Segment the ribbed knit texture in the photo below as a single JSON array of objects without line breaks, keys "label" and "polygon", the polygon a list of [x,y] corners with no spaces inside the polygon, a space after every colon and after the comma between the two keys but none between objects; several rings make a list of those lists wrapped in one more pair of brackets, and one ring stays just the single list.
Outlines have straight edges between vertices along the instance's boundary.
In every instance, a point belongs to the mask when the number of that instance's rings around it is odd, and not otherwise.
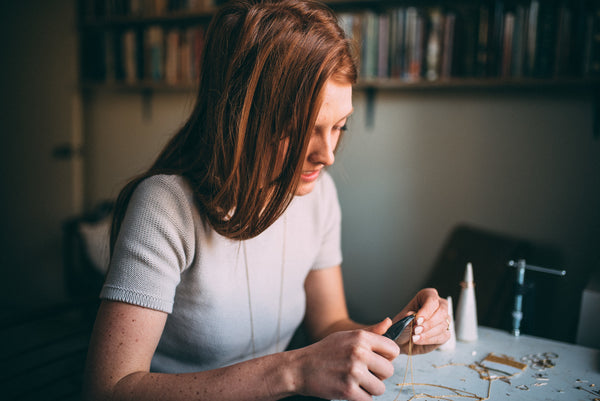
[{"label": "ribbed knit texture", "polygon": [[[182,177],[161,175],[146,179],[136,189],[129,204],[116,245],[107,280],[101,294],[102,298],[129,303],[170,313],[152,363],[152,371],[185,372],[213,369],[251,358],[251,331],[246,272],[241,242],[228,239],[214,232],[203,220],[195,208],[191,191]],[[282,217],[260,235],[246,242],[252,303],[255,345],[257,356],[278,351],[285,347],[304,316],[305,306],[304,281],[310,270],[338,266],[341,262],[340,231],[341,215],[334,183],[330,176],[324,172],[310,194],[295,198],[286,211],[286,247],[280,343],[277,350],[277,331],[284,228]]]}]

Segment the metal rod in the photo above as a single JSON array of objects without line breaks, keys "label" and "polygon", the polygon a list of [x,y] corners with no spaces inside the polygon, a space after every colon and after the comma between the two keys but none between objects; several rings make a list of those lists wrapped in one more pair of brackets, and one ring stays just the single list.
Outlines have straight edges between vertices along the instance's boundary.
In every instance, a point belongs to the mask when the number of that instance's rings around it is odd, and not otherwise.
[{"label": "metal rod", "polygon": [[514,308],[512,313],[513,323],[513,336],[520,336],[520,326],[522,319],[523,315],[522,310],[522,304],[523,296],[522,292],[524,287],[525,265],[524,261],[519,261],[519,264],[517,274],[517,281],[516,294],[514,304]]},{"label": "metal rod", "polygon": [[[528,270],[534,271],[551,274],[555,275],[564,276],[566,275],[566,270],[559,270],[542,267],[537,266],[533,265],[529,265],[525,264],[525,269]],[[508,266],[513,267],[520,267],[519,264],[522,260],[520,260],[516,262],[512,260],[508,262]],[[525,263],[524,260],[523,263]]]}]

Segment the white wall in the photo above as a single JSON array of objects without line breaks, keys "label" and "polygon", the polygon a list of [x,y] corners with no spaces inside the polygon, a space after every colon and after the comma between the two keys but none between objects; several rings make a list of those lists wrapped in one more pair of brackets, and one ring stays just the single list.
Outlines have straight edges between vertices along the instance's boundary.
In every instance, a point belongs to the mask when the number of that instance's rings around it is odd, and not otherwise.
[{"label": "white wall", "polygon": [[193,94],[185,92],[161,93],[146,97],[134,92],[91,91],[86,94],[85,111],[85,153],[87,161],[86,174],[86,197],[88,206],[92,206],[103,200],[115,198],[122,187],[130,178],[148,168],[161,149],[172,135],[186,119],[193,105]]},{"label": "white wall", "polygon": [[[379,92],[376,97],[374,127],[368,128],[365,123],[365,94],[357,91],[354,98],[355,112],[332,173],[336,180],[343,211],[343,235],[345,283],[351,312],[358,319],[371,320],[393,314],[424,284],[434,260],[450,230],[459,223],[468,223],[535,241],[554,244],[564,252],[568,266],[579,270],[591,263],[600,232],[600,140],[593,138],[590,96],[561,94],[537,95],[531,93]],[[136,173],[152,160],[159,148],[184,120],[190,108],[190,98],[184,94],[157,94],[151,99],[152,117],[144,120],[142,97],[134,94],[122,95],[104,93],[92,96],[87,111],[88,144],[90,149],[88,192],[91,201],[98,201],[115,195],[127,176]]]},{"label": "white wall", "polygon": [[334,171],[344,212],[343,231],[347,289],[351,309],[360,317],[391,315],[400,308],[425,281],[446,237],[457,224],[466,223],[541,243],[556,245],[564,254],[566,266],[548,266],[556,268],[569,268],[569,278],[580,276],[593,260],[598,261],[596,253],[600,230],[600,141],[592,137],[591,101],[579,96],[558,95],[547,97],[532,94],[470,93],[422,93],[404,94],[382,93],[377,97],[375,125],[372,130],[364,130],[364,97],[356,96],[356,116]]}]

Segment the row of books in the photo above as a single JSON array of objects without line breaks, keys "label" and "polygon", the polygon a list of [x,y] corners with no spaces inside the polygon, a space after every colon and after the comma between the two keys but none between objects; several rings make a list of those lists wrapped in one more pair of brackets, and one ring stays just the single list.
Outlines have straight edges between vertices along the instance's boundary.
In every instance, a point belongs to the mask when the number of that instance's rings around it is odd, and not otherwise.
[{"label": "row of books", "polygon": [[[512,0],[509,7],[501,0],[494,0],[483,3],[465,2],[459,7],[395,7],[379,13],[369,10],[340,14],[340,23],[347,34],[357,42],[361,79],[397,79],[409,82],[423,80],[437,80],[458,77],[495,77],[510,78],[533,77],[549,78],[565,76],[574,77],[600,76],[600,0],[579,0],[576,5],[566,1],[559,4],[543,0]],[[129,84],[151,81],[175,85],[193,83],[198,75],[200,55],[203,47],[204,26],[177,27],[172,24],[135,26],[129,28],[90,30],[83,33],[82,52],[82,78],[87,81],[108,82],[117,81]],[[180,4],[193,4],[192,0]]]},{"label": "row of books", "polygon": [[188,85],[196,82],[199,72],[201,55],[204,43],[204,26],[194,26],[183,28],[165,28],[156,24],[139,30],[130,29],[118,32],[105,32],[95,37],[96,44],[91,46],[96,49],[95,54],[88,56],[88,68],[83,70],[88,73],[83,79],[108,83],[121,82],[129,85],[133,85],[143,82],[165,83],[169,85]]},{"label": "row of books", "polygon": [[163,16],[175,13],[192,13],[214,9],[214,6],[222,2],[215,0],[79,0],[82,2],[81,7],[81,12],[86,18],[95,19],[104,18],[108,19],[116,17],[131,17],[129,18]]},{"label": "row of books", "polygon": [[494,1],[481,4],[452,7],[397,7],[378,14],[369,10],[360,12],[340,14],[341,25],[348,35],[357,43],[362,79],[393,78],[408,81],[445,79],[455,77],[493,77],[512,78],[531,77],[550,78],[564,76],[585,76],[600,75],[600,1],[587,2],[566,2],[558,3],[541,0],[512,1],[508,7],[503,1]]}]

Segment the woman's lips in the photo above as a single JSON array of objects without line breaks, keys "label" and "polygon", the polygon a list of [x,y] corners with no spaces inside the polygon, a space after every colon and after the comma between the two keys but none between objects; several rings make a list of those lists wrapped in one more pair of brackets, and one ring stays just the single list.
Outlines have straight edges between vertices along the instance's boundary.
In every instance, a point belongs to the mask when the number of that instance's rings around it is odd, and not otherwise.
[{"label": "woman's lips", "polygon": [[308,182],[313,181],[319,176],[320,171],[319,169],[317,170],[307,171],[302,173],[301,175],[301,179],[304,181]]}]

